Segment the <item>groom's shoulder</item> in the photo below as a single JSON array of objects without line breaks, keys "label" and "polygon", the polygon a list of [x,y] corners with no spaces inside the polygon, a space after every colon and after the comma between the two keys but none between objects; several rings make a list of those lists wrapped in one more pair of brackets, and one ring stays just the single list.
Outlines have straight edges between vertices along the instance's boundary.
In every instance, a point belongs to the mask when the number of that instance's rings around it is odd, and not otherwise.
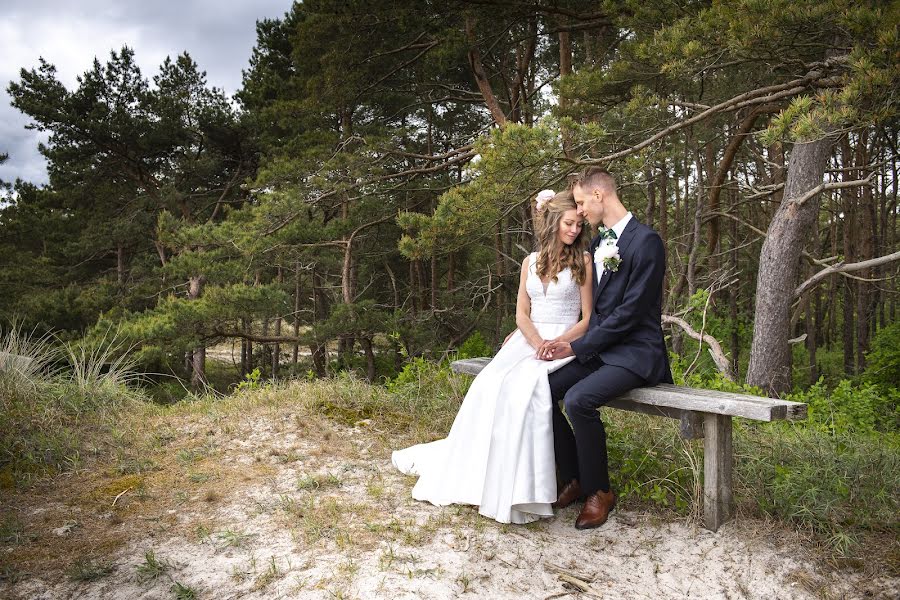
[{"label": "groom's shoulder", "polygon": [[648,225],[640,221],[636,218],[632,216],[631,223],[633,223],[635,234],[643,236],[654,236],[658,238],[660,237],[657,231]]}]

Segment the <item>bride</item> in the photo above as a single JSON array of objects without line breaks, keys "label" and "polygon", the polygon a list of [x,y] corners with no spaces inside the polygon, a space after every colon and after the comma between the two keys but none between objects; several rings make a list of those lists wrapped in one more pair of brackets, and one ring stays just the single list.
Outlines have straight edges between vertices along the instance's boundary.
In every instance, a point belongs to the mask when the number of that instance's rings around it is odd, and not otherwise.
[{"label": "bride", "polygon": [[540,250],[526,257],[522,264],[516,310],[517,328],[489,364],[475,378],[445,439],[393,452],[392,463],[403,473],[420,476],[412,491],[413,498],[441,506],[455,503],[477,505],[481,514],[503,523],[525,523],[553,515],[551,504],[557,500],[550,389],[547,376],[573,358],[545,361],[536,358],[537,351],[547,340],[572,341],[585,334],[591,313],[593,263],[585,250],[588,238],[582,217],[577,214],[573,193],[544,190],[538,196],[535,227]]}]

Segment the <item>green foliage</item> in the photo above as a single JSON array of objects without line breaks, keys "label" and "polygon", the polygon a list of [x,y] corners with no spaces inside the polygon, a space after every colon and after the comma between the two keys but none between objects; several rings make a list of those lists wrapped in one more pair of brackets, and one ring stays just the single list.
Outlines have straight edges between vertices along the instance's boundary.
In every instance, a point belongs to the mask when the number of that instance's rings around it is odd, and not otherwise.
[{"label": "green foliage", "polygon": [[872,341],[871,349],[866,356],[866,368],[862,376],[864,380],[883,387],[896,389],[900,384],[900,321],[897,321],[878,331]]},{"label": "green foliage", "polygon": [[820,429],[801,425],[768,425],[740,427],[735,430],[735,485],[744,492],[738,501],[764,513],[801,526],[815,533],[839,556],[853,555],[868,532],[898,532],[900,508],[900,441],[895,434],[884,436],[868,436],[851,432],[823,433]]},{"label": "green foliage", "polygon": [[256,390],[261,388],[265,385],[260,383],[261,372],[259,368],[255,368],[252,372],[246,374],[244,380],[240,381],[235,388],[235,392],[238,393],[245,391]]},{"label": "green foliage", "polygon": [[86,582],[95,581],[104,577],[112,573],[114,569],[113,565],[100,561],[88,559],[78,559],[67,569],[67,575],[71,581]]},{"label": "green foliage", "polygon": [[115,338],[110,338],[94,352],[81,353],[68,346],[67,356],[70,364],[48,371],[49,357],[55,356],[45,342],[32,342],[18,330],[14,328],[5,333],[0,341],[0,347],[15,348],[30,360],[28,369],[0,369],[0,472],[12,473],[13,480],[25,481],[39,475],[77,468],[82,460],[81,456],[91,445],[91,431],[106,430],[113,427],[122,410],[135,408],[141,396],[127,386],[131,379],[120,360],[112,357],[112,363],[104,362],[112,356],[117,345]]},{"label": "green foliage", "polygon": [[680,514],[689,514],[693,511],[698,511],[698,493],[702,468],[702,448],[696,443],[683,441],[679,435],[677,422],[652,418],[616,410],[603,410],[603,418],[609,427],[608,448],[611,471],[614,477],[617,490],[624,503],[636,505],[651,505],[656,509],[670,510]]},{"label": "green foliage", "polygon": [[152,549],[145,552],[145,560],[140,564],[136,568],[138,580],[142,583],[156,580],[162,575],[168,572],[172,568],[172,564],[168,560],[158,558]]},{"label": "green foliage", "polygon": [[199,597],[196,591],[193,587],[177,582],[173,583],[171,590],[174,594],[176,600],[195,600]]},{"label": "green foliage", "polygon": [[485,339],[480,331],[476,330],[473,334],[471,334],[459,348],[457,352],[457,359],[463,359],[485,357],[489,357],[493,355],[493,351]]},{"label": "green foliage", "polygon": [[862,434],[874,434],[878,432],[897,433],[900,416],[898,404],[900,394],[896,388],[886,389],[870,383],[855,384],[849,380],[843,380],[832,390],[827,389],[822,378],[807,390],[786,396],[789,400],[806,403],[808,407],[808,426],[834,435],[851,433]]}]

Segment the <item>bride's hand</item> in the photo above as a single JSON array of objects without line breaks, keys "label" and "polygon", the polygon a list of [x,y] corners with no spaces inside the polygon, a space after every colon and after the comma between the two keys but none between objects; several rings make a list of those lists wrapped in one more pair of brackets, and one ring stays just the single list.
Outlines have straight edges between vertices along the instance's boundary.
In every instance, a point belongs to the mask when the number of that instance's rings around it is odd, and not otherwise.
[{"label": "bride's hand", "polygon": [[529,343],[536,351],[536,357],[540,352],[541,348],[547,344],[547,340],[538,337],[538,338],[532,341],[529,341]]},{"label": "bride's hand", "polygon": [[555,338],[550,340],[542,340],[541,344],[536,347],[536,351],[535,358],[542,359],[547,352],[550,347],[556,342]]}]

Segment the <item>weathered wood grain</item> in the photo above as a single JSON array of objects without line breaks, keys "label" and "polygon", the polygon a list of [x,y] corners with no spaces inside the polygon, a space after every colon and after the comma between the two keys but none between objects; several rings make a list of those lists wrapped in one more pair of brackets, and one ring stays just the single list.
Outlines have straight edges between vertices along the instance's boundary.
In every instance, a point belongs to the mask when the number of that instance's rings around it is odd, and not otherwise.
[{"label": "weathered wood grain", "polygon": [[[615,402],[626,400],[632,402],[619,405],[609,404],[623,409],[676,418],[681,418],[681,413],[650,412],[636,407],[641,405],[675,409],[682,411],[717,414],[763,421],[786,420],[798,420],[806,418],[807,408],[805,404],[751,395],[693,388],[668,384],[660,384],[656,386],[637,388],[619,397]],[[453,371],[473,375],[477,375],[491,359],[485,358],[476,358],[456,361],[452,364]]]},{"label": "weathered wood grain", "polygon": [[732,417],[724,415],[705,414],[704,422],[704,528],[715,531],[732,516]]}]

